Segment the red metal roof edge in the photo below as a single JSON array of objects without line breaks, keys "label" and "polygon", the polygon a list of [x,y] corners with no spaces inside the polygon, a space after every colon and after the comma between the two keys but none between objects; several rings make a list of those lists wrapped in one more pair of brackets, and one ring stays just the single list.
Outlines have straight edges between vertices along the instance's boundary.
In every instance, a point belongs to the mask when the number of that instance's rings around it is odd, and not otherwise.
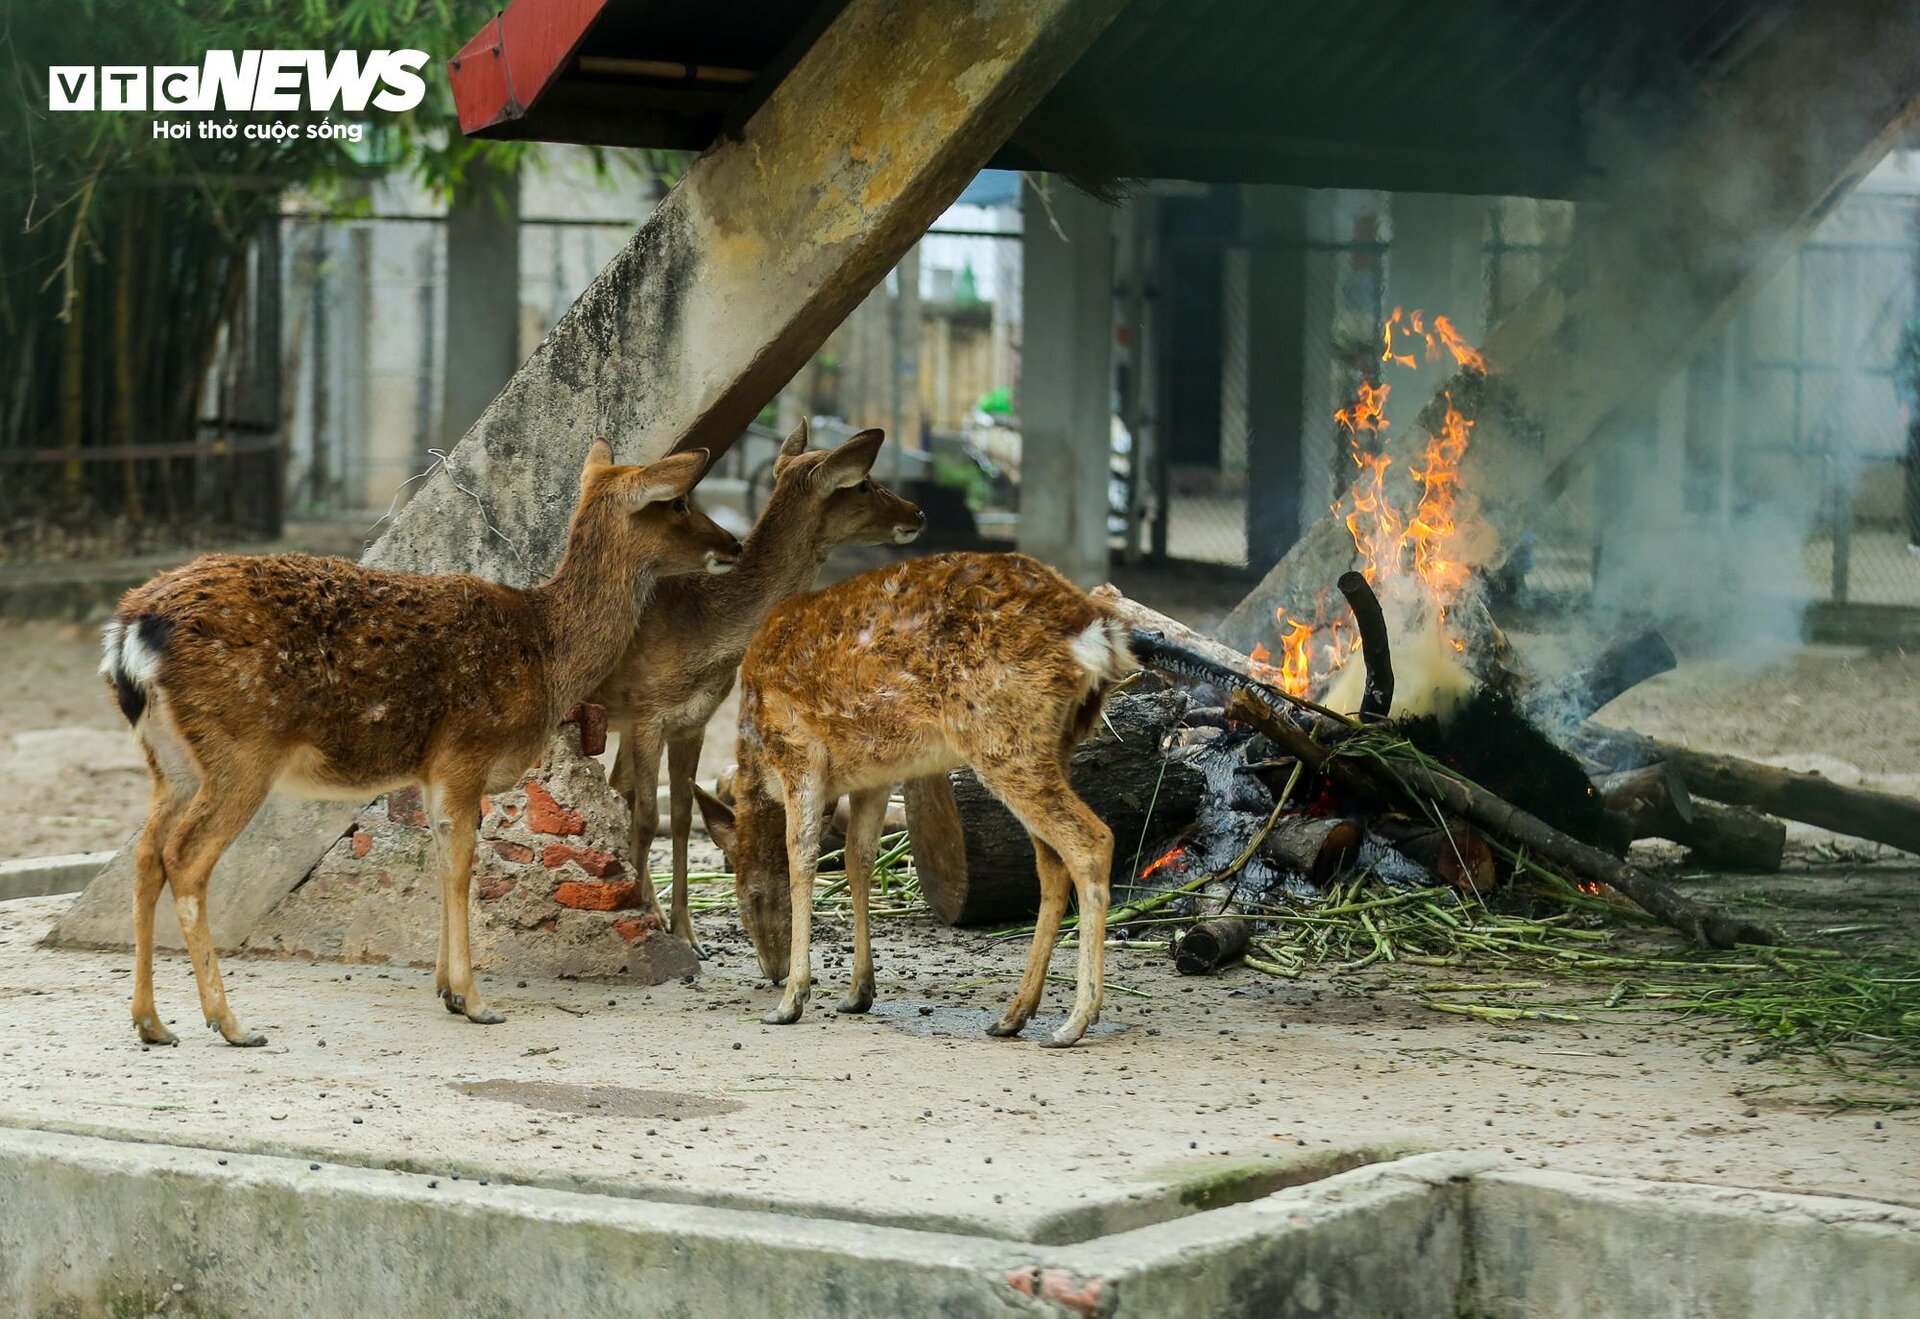
[{"label": "red metal roof edge", "polygon": [[613,0],[514,0],[484,26],[450,61],[448,74],[461,129],[469,135],[504,122],[521,118],[541,97],[573,57],[585,36]]}]

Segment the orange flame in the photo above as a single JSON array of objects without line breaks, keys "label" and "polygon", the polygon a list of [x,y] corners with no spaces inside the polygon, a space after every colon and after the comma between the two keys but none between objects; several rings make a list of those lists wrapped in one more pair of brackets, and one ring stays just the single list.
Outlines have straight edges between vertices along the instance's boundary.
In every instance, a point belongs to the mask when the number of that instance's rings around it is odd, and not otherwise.
[{"label": "orange flame", "polygon": [[[1387,486],[1392,457],[1378,451],[1389,424],[1385,411],[1392,385],[1361,380],[1351,403],[1335,412],[1359,474],[1333,512],[1343,520],[1359,554],[1364,575],[1377,587],[1389,580],[1411,581],[1431,603],[1443,626],[1449,609],[1472,579],[1464,541],[1478,523],[1478,502],[1462,488],[1461,469],[1474,423],[1461,412],[1448,392],[1439,431],[1430,436],[1417,463],[1407,470],[1419,489],[1412,513],[1405,513]],[[1251,674],[1296,696],[1306,696],[1342,667],[1358,643],[1345,612],[1330,611],[1323,602],[1315,624],[1276,610],[1282,656],[1277,664],[1264,644],[1254,649]],[[1460,370],[1486,371],[1484,355],[1463,340],[1448,316],[1395,307],[1382,326],[1382,363],[1417,368],[1413,349],[1422,347],[1429,362],[1447,355]],[[1452,649],[1464,652],[1465,641],[1448,636]]]},{"label": "orange flame", "polygon": [[1184,847],[1176,845],[1153,861],[1141,871],[1139,878],[1145,879],[1167,866],[1184,854]]}]

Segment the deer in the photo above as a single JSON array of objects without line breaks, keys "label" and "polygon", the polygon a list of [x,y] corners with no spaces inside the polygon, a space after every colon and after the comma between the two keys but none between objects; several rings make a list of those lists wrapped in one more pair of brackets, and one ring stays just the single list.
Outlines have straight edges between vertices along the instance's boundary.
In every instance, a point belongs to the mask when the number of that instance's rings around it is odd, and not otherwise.
[{"label": "deer", "polygon": [[640,607],[662,577],[729,571],[742,551],[737,540],[688,501],[709,463],[706,450],[677,453],[646,466],[615,465],[604,439],[588,447],[562,562],[545,582],[522,589],[463,574],[429,575],[367,568],[349,561],[298,554],[203,556],[128,592],[103,630],[102,673],[143,751],[152,781],[150,812],[135,845],[135,976],[131,1013],[140,1038],[151,1045],[178,1043],[155,1009],[152,975],[154,917],[160,890],[170,888],[206,1021],[231,1046],[258,1047],[266,1038],[243,1027],[228,1001],[210,937],[205,898],[215,862],[271,793],[360,802],[408,784],[423,788],[443,909],[434,983],[447,1011],[483,1025],[505,1020],[485,1003],[472,971],[468,932],[469,888],[483,793],[511,788],[539,759],[561,715],[591,691],[628,645]]},{"label": "deer", "polygon": [[609,724],[622,732],[611,779],[630,804],[629,851],[644,903],[663,922],[647,858],[658,827],[657,793],[663,746],[667,757],[672,845],[672,932],[698,948],[688,902],[688,852],[696,774],[707,723],[732,691],[738,666],[754,631],[775,603],[809,588],[820,565],[838,546],[912,543],[926,525],[920,509],[869,476],[885,434],[877,429],[862,430],[831,451],[810,451],[810,426],[803,419],[787,437],[775,458],[775,484],[767,505],[749,532],[734,571],[723,578],[683,577],[662,583],[639,618],[627,650],[591,699],[607,708]]},{"label": "deer", "polygon": [[868,921],[868,893],[886,801],[894,783],[967,765],[1029,831],[1042,895],[1033,939],[1018,990],[989,1035],[1020,1035],[1039,1006],[1050,958],[1071,889],[1080,913],[1077,985],[1071,1013],[1042,1047],[1071,1047],[1100,1018],[1104,981],[1104,941],[1114,834],[1068,784],[1069,754],[1096,723],[1109,693],[1136,668],[1128,627],[1113,611],[1047,566],[1024,554],[959,552],[931,556],[867,573],[776,605],[745,651],[733,806],[700,795],[710,830],[733,864],[741,919],[767,977],[786,986],[780,1003],[762,1021],[781,1025],[799,1022],[811,993],[810,929],[822,812],[842,793],[849,794],[848,877],[854,924],[853,982],[837,1010],[854,1015],[870,1010],[876,988]]}]

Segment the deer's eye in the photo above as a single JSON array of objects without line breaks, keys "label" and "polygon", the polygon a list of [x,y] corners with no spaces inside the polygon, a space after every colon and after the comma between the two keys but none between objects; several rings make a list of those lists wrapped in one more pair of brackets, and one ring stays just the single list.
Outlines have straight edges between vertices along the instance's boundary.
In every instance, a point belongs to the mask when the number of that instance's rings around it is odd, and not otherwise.
[{"label": "deer's eye", "polygon": [[684,515],[690,512],[690,503],[686,498],[682,497],[673,501],[671,507],[673,512]]}]

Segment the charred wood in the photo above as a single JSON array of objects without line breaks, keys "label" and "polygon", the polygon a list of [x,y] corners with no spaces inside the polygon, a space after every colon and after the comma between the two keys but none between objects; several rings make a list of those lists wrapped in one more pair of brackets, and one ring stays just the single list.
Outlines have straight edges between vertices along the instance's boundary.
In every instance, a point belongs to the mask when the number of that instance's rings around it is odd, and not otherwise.
[{"label": "charred wood", "polygon": [[1577,725],[1627,690],[1675,667],[1677,660],[1667,641],[1658,631],[1650,629],[1613,644],[1586,665],[1536,689],[1526,702],[1531,713],[1548,727],[1562,728]]},{"label": "charred wood", "polygon": [[1237,693],[1230,707],[1282,746],[1334,778],[1348,792],[1386,804],[1408,803],[1418,810],[1430,803],[1448,814],[1460,816],[1582,881],[1610,886],[1649,913],[1707,947],[1729,948],[1742,943],[1774,943],[1773,934],[1761,926],[1700,907],[1663,883],[1602,850],[1571,837],[1483,789],[1440,770],[1407,768],[1418,775],[1417,789],[1408,787],[1382,769],[1334,754],[1308,731],[1320,718],[1302,710],[1282,714],[1247,692]]},{"label": "charred wood", "polygon": [[1172,946],[1176,970],[1185,975],[1206,974],[1245,956],[1250,946],[1250,933],[1247,920],[1219,918],[1199,922],[1187,929]]},{"label": "charred wood", "polygon": [[1302,876],[1316,885],[1322,885],[1342,869],[1358,850],[1364,838],[1364,829],[1357,820],[1338,817],[1297,815],[1278,818],[1259,843],[1258,854],[1282,869]]},{"label": "charred wood", "polygon": [[1642,838],[1663,838],[1686,846],[1694,863],[1714,869],[1772,873],[1782,865],[1786,832],[1783,822],[1752,810],[1693,798],[1679,772],[1670,763],[1662,762],[1607,776],[1595,784],[1608,811],[1627,843]]},{"label": "charred wood", "polygon": [[1597,763],[1616,770],[1663,762],[1676,769],[1694,796],[1744,807],[1920,854],[1920,800],[1884,792],[1841,785],[1818,774],[1790,771],[1726,755],[1700,752],[1635,734],[1588,725],[1574,738],[1577,749]]},{"label": "charred wood", "polygon": [[1388,632],[1380,604],[1364,574],[1350,570],[1339,577],[1337,584],[1354,617],[1360,638],[1365,680],[1359,715],[1364,723],[1386,719],[1392,705],[1395,683]]}]

